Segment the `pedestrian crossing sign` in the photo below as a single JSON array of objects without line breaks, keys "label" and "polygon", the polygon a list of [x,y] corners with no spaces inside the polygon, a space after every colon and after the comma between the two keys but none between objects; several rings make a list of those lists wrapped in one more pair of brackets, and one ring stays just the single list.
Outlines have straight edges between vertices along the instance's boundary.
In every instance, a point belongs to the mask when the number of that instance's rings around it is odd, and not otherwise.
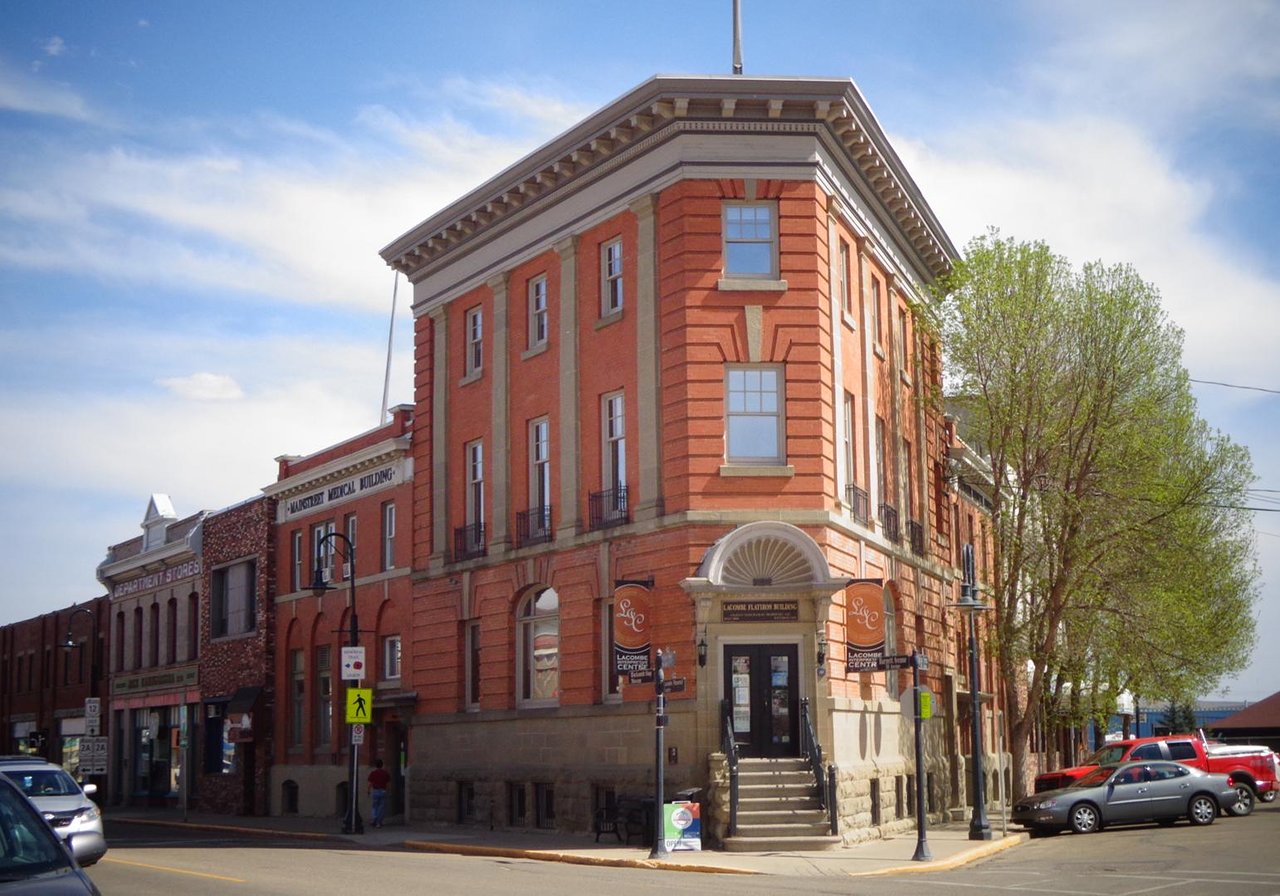
[{"label": "pedestrian crossing sign", "polygon": [[372,688],[357,688],[351,687],[346,690],[346,724],[365,724],[371,721]]}]

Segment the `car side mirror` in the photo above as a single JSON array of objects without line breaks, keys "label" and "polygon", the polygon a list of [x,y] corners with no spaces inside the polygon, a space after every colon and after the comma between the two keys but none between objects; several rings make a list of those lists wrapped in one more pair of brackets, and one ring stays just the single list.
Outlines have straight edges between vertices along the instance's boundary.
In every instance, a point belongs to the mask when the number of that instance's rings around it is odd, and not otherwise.
[{"label": "car side mirror", "polygon": [[73,856],[81,867],[87,867],[99,861],[107,852],[107,844],[103,835],[92,830],[73,834],[68,837],[68,845]]}]

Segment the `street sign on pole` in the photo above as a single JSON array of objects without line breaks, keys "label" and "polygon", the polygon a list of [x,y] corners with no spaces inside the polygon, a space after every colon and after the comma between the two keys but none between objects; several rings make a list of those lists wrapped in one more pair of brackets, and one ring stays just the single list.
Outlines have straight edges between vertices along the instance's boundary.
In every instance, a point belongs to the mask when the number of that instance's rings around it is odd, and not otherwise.
[{"label": "street sign on pole", "polygon": [[95,697],[87,697],[84,704],[85,733],[89,736],[98,736],[101,732],[101,698]]},{"label": "street sign on pole", "polygon": [[365,676],[365,648],[361,646],[342,646],[341,651],[341,679],[345,681],[362,681]]}]

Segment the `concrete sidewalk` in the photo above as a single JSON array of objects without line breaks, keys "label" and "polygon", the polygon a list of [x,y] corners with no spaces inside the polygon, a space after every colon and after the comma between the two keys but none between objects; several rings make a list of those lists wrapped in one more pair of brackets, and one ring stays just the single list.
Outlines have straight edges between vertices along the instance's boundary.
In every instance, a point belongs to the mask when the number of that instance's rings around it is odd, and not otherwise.
[{"label": "concrete sidewalk", "polygon": [[825,851],[738,853],[715,850],[671,852],[666,858],[650,859],[650,847],[621,844],[606,835],[597,843],[592,835],[536,830],[490,830],[472,826],[391,825],[353,835],[341,834],[339,819],[323,818],[225,816],[180,810],[108,808],[103,815],[107,825],[122,824],[188,828],[303,838],[362,848],[402,848],[432,852],[690,872],[751,874],[853,876],[917,873],[955,868],[1014,846],[1028,839],[1025,833],[1011,831],[1003,837],[997,819],[991,841],[970,841],[968,823],[943,825],[927,830],[926,842],[931,859],[916,862],[917,834],[915,829],[885,838]]}]

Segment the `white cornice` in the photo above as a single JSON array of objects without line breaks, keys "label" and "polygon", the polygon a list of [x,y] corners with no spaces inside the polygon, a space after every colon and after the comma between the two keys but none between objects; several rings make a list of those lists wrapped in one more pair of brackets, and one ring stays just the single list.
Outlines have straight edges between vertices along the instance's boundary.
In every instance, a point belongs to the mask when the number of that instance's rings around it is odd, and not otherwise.
[{"label": "white cornice", "polygon": [[386,440],[263,487],[262,491],[266,496],[280,499],[307,491],[332,481],[342,479],[380,464],[401,459],[409,455],[411,436],[405,435]]},{"label": "white cornice", "polygon": [[843,79],[749,78],[740,76],[680,77],[658,76],[647,81],[381,249],[385,261],[415,282],[458,250],[488,238],[515,218],[524,218],[590,183],[604,170],[644,153],[679,134],[745,134],[779,136],[824,131],[858,175],[867,194],[894,223],[901,244],[918,258],[921,270],[933,278],[945,274],[958,254],[852,81]]}]

